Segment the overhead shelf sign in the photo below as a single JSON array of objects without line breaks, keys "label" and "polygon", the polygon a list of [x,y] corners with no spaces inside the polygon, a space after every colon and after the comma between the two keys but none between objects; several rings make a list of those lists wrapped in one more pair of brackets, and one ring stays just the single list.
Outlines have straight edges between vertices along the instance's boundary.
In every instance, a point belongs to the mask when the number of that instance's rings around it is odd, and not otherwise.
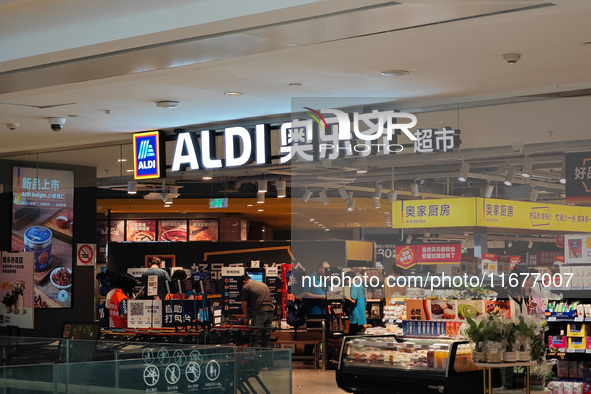
[{"label": "overhead shelf sign", "polygon": [[403,201],[397,201],[393,203],[393,213],[392,228],[427,228],[450,227],[471,227],[476,225],[475,210],[475,198],[456,198],[454,199],[411,200]]},{"label": "overhead shelf sign", "polygon": [[393,228],[437,228],[460,227],[482,227],[537,230],[546,231],[591,232],[591,208],[498,199],[468,198],[457,198],[455,199],[443,199],[408,201],[396,201],[393,205]]}]

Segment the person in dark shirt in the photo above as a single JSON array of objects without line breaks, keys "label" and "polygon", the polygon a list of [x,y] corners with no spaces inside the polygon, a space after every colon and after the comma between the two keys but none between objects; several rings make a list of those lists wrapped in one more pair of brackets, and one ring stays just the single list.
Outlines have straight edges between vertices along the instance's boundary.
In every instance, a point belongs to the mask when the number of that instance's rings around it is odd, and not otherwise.
[{"label": "person in dark shirt", "polygon": [[[249,317],[249,309],[251,318],[249,326],[253,327],[268,328],[268,330],[263,330],[261,337],[261,347],[268,347],[270,340],[270,330],[274,315],[274,306],[268,286],[262,282],[254,281],[246,274],[241,279],[242,287],[241,296],[244,321],[248,323]],[[256,346],[256,342],[251,341],[251,346]]]},{"label": "person in dark shirt", "polygon": [[[143,287],[144,296],[148,296],[148,280],[150,276],[157,276],[157,295],[153,298],[159,300],[164,300],[167,294],[166,283],[171,280],[170,276],[166,270],[162,268],[162,261],[160,257],[156,256],[152,258],[150,268],[143,273],[141,277],[141,284]],[[150,298],[151,296],[146,297]]]}]

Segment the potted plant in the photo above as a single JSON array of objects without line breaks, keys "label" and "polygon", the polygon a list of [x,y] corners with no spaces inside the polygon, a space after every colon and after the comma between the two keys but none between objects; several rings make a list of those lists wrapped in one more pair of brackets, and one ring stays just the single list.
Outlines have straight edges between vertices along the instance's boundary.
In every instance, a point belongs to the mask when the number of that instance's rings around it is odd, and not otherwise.
[{"label": "potted plant", "polygon": [[556,360],[542,360],[540,361],[530,368],[530,382],[532,390],[543,390],[545,386],[547,379],[551,379],[553,376],[553,361],[555,364]]},{"label": "potted plant", "polygon": [[505,350],[503,354],[503,361],[508,362],[517,362],[517,351],[516,346],[517,334],[517,330],[516,326],[513,321],[509,321],[505,323],[505,331],[504,335],[506,343]]},{"label": "potted plant", "polygon": [[534,326],[528,324],[521,318],[515,325],[516,342],[515,346],[516,354],[517,361],[530,361],[531,341],[535,334],[534,330]]},{"label": "potted plant", "polygon": [[473,356],[475,362],[486,362],[486,355],[484,347],[484,326],[485,322],[484,318],[474,319],[467,317],[466,318],[467,325],[464,330],[464,334],[470,341],[473,347]]},{"label": "potted plant", "polygon": [[498,315],[498,311],[494,313],[489,313],[484,326],[483,335],[486,352],[486,358],[488,363],[500,363],[502,360],[502,356],[505,345],[505,324]]},{"label": "potted plant", "polygon": [[4,297],[2,301],[6,308],[6,313],[11,313],[13,305],[16,303],[16,298],[12,293],[8,292]]}]

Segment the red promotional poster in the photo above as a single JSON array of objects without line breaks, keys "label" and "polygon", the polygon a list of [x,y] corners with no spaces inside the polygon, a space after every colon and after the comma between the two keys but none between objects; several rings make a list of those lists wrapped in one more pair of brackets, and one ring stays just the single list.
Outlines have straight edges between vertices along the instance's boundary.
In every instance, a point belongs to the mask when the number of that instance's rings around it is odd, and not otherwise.
[{"label": "red promotional poster", "polygon": [[203,220],[189,220],[189,241],[218,241],[219,233],[219,224],[217,219],[207,219]]},{"label": "red promotional poster", "polygon": [[127,220],[127,226],[126,241],[137,242],[148,242],[156,240],[156,220]]},{"label": "red promotional poster", "polygon": [[187,241],[187,220],[158,220],[158,240],[161,241],[179,242],[183,242]]},{"label": "red promotional poster", "polygon": [[556,241],[556,246],[559,248],[563,248],[564,246],[564,235],[561,234],[557,234],[555,237]]},{"label": "red promotional poster", "polygon": [[404,268],[408,268],[416,264],[416,245],[407,245],[405,246],[396,246],[396,265]]},{"label": "red promotional poster", "polygon": [[416,245],[416,264],[459,264],[461,261],[461,244],[434,244],[430,245],[428,244]]}]

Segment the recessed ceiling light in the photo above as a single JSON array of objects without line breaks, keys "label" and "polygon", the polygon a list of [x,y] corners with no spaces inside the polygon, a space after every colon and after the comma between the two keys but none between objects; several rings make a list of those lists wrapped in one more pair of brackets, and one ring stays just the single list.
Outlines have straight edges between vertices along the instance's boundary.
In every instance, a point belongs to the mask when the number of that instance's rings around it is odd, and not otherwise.
[{"label": "recessed ceiling light", "polygon": [[265,210],[262,209],[258,209],[258,212],[262,212]]},{"label": "recessed ceiling light", "polygon": [[171,109],[180,107],[180,102],[174,101],[164,100],[166,101],[160,101],[156,102],[156,106],[160,108],[164,108]]},{"label": "recessed ceiling light", "polygon": [[119,159],[118,158],[118,162],[127,162],[127,159],[123,158]]},{"label": "recessed ceiling light", "polygon": [[127,168],[126,172],[130,173],[135,171],[132,169],[128,169]]},{"label": "recessed ceiling light", "polygon": [[405,70],[387,70],[381,72],[381,75],[386,76],[404,76],[409,74],[409,71]]},{"label": "recessed ceiling light", "polygon": [[240,92],[226,92],[223,94],[230,96],[240,96],[243,94]]},{"label": "recessed ceiling light", "polygon": [[254,206],[252,205],[254,204],[248,204],[245,206],[250,207]]}]

